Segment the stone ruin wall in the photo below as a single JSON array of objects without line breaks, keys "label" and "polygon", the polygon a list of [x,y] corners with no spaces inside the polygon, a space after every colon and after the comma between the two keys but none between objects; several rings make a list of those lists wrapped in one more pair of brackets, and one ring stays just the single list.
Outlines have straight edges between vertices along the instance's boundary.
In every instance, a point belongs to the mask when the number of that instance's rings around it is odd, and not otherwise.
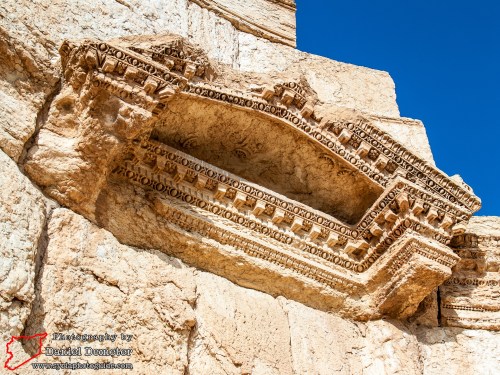
[{"label": "stone ruin wall", "polygon": [[[132,343],[135,373],[189,374],[399,374],[493,374],[499,370],[499,290],[500,218],[470,216],[477,208],[477,198],[459,178],[449,178],[436,169],[422,122],[399,117],[393,81],[387,73],[303,53],[295,49],[294,1],[173,0],[169,1],[94,1],[90,15],[88,1],[17,2],[6,0],[0,6],[0,175],[1,195],[0,332],[4,343],[13,335],[47,332],[131,332],[136,338]],[[314,195],[313,202],[284,190],[280,174],[295,164],[315,171],[302,179]],[[338,196],[364,198],[352,206],[330,205],[318,175],[332,186],[350,183],[364,194],[337,189]],[[274,208],[270,200],[252,200],[252,194],[222,184],[230,178],[264,192],[305,214]],[[244,162],[261,156],[264,169],[277,168],[274,186],[261,186],[265,180],[246,170]],[[251,130],[260,126],[271,132],[279,126],[275,146],[284,157],[255,141],[263,135]],[[183,203],[174,201],[178,194],[158,194],[144,178],[182,191]],[[140,60],[143,68],[121,67],[117,52]],[[168,74],[169,81],[140,73],[146,65]],[[211,175],[217,173],[226,180],[206,178],[194,167],[200,158]],[[428,177],[440,180],[447,193],[430,193]],[[231,96],[232,103],[203,100],[201,93]],[[304,151],[299,160],[285,153],[289,141]],[[280,108],[289,123],[270,115],[265,106]],[[413,151],[403,162],[390,152],[396,149]],[[230,149],[230,158],[219,149],[207,147],[218,140]],[[179,161],[175,166],[150,153],[158,148],[166,159]],[[298,136],[292,121],[309,128]],[[380,147],[362,137],[365,132],[382,143]],[[219,121],[227,130],[213,135]],[[281,16],[275,19],[261,16],[270,11]],[[239,102],[248,104],[253,111],[238,109]],[[408,175],[408,167],[428,171]],[[330,150],[313,143],[321,137]],[[460,194],[464,200],[450,203],[450,197]],[[331,228],[311,217],[332,221]],[[247,134],[244,148],[236,137]],[[193,139],[189,124],[199,126]],[[189,204],[196,198],[201,202],[195,210]],[[392,237],[389,247],[379,244]],[[17,373],[29,373],[27,366]]]}]

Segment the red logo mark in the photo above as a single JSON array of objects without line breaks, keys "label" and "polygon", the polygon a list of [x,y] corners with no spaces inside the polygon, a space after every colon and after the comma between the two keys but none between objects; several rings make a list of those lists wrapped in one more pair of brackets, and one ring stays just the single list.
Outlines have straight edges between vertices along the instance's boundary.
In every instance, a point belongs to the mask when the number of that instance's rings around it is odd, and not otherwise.
[{"label": "red logo mark", "polygon": [[[47,333],[41,333],[31,336],[12,336],[11,340],[6,344],[6,350],[8,357],[3,367],[9,370],[15,370],[22,366],[34,358],[35,358],[42,354],[42,341],[47,337]],[[13,359],[14,355],[8,347],[16,341],[37,339],[38,337],[38,349],[37,353],[21,363],[14,367],[9,366],[9,362]]]}]

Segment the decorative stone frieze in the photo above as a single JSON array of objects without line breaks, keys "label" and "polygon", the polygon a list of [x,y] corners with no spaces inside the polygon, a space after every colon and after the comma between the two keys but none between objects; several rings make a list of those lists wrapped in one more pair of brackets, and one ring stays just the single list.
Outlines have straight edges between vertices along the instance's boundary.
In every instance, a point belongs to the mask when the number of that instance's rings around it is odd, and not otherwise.
[{"label": "decorative stone frieze", "polygon": [[[423,298],[450,276],[452,268],[460,259],[448,246],[453,236],[461,233],[471,214],[480,208],[480,201],[467,186],[457,182],[414,154],[362,116],[338,117],[322,108],[321,117],[316,114],[314,96],[304,82],[281,80],[245,90],[231,83],[239,73],[225,71],[228,77],[217,77],[217,69],[200,51],[178,38],[160,45],[128,42],[109,43],[92,41],[62,44],[61,53],[65,80],[59,101],[72,101],[65,113],[64,105],[49,116],[49,128],[61,133],[71,117],[76,167],[67,175],[41,176],[38,161],[45,151],[36,149],[25,167],[55,199],[98,222],[102,220],[103,208],[119,204],[120,198],[105,191],[130,184],[144,192],[144,204],[151,207],[150,231],[165,221],[168,234],[208,239],[214,258],[243,259],[249,270],[261,269],[265,263],[277,278],[282,271],[301,285],[306,295],[322,294],[320,309],[334,308],[357,319],[369,319],[384,315],[402,317],[411,315]],[[231,271],[184,253],[184,260],[239,282]],[[298,293],[277,283],[271,292],[301,299]],[[252,287],[268,291],[267,284],[252,280]],[[144,218],[137,218],[130,226],[145,226]],[[124,236],[127,242],[141,241]]]},{"label": "decorative stone frieze", "polygon": [[441,313],[442,325],[469,328],[483,328],[500,331],[500,223],[498,219],[493,217],[473,217],[465,233],[453,238],[451,245],[456,255],[460,257],[459,263],[454,267],[452,276],[440,287]]}]

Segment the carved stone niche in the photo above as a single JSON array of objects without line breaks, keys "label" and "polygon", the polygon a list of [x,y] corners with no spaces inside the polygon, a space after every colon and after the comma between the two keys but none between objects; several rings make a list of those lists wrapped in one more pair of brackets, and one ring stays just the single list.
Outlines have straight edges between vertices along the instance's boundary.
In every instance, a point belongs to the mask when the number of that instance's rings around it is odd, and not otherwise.
[{"label": "carved stone niche", "polygon": [[64,43],[60,50],[64,74],[61,92],[53,101],[40,135],[26,163],[26,171],[54,198],[114,233],[120,241],[138,247],[160,249],[195,266],[219,274],[239,284],[303,302],[315,308],[337,312],[356,319],[371,319],[383,316],[406,317],[413,313],[421,300],[451,275],[451,269],[460,258],[447,246],[453,235],[460,233],[473,212],[480,208],[480,202],[466,186],[456,183],[361,117],[315,116],[314,99],[301,82],[269,81],[258,90],[244,90],[234,82],[249,80],[248,73],[243,80],[237,72],[228,72],[232,77],[215,77],[216,68],[200,51],[176,36],[145,40],[133,41]]}]

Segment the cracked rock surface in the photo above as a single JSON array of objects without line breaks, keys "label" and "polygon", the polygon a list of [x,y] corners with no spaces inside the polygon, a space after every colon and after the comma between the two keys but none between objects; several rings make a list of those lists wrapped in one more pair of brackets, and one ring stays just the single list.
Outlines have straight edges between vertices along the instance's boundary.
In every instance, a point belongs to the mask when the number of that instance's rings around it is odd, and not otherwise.
[{"label": "cracked rock surface", "polygon": [[[437,327],[438,307],[432,296],[423,317],[409,322],[384,320],[360,323],[308,307],[300,303],[242,287],[203,270],[190,267],[158,250],[166,246],[177,246],[175,253],[192,252],[198,257],[211,257],[210,253],[199,254],[191,244],[172,238],[165,245],[161,235],[147,237],[152,248],[142,241],[136,241],[140,248],[121,244],[120,238],[67,208],[59,208],[24,173],[26,156],[46,141],[57,151],[39,171],[45,178],[47,167],[58,171],[71,183],[66,172],[71,165],[67,145],[55,136],[48,139],[47,116],[56,109],[61,77],[58,49],[64,39],[94,38],[106,40],[127,35],[173,32],[203,46],[210,58],[240,71],[279,75],[288,70],[304,76],[317,95],[319,104],[333,104],[377,115],[377,125],[432,162],[432,157],[423,126],[419,121],[386,119],[399,116],[392,79],[387,73],[333,61],[279,45],[238,30],[228,21],[187,0],[147,1],[134,0],[48,1],[3,0],[0,4],[0,336],[2,347],[11,336],[44,332],[51,334],[110,333],[133,335],[129,342],[92,342],[94,348],[131,348],[133,355],[115,360],[133,363],[135,374],[417,374],[500,374],[500,332]],[[102,217],[124,238],[140,238],[136,233],[145,227],[127,228],[123,215],[142,215],[147,209],[133,196],[137,193],[130,186],[124,211],[100,206]],[[474,232],[499,237],[497,219],[471,220]],[[85,345],[78,341],[58,341],[49,336],[44,345],[59,348]],[[40,362],[67,362],[69,357],[41,356]],[[12,373],[22,374],[41,373],[26,366]],[[17,345],[15,349],[29,356],[33,348]],[[2,369],[7,354],[2,350],[0,356]],[[108,370],[106,374],[120,374],[124,372]],[[95,374],[94,369],[78,373]],[[240,273],[241,279],[253,277]],[[68,143],[76,137],[70,133]]]},{"label": "cracked rock surface", "polygon": [[35,261],[37,250],[41,244],[41,239],[46,217],[45,206],[45,199],[36,187],[20,171],[15,163],[4,153],[0,151],[0,337],[3,343],[12,335],[17,335],[21,333],[30,310],[31,303],[34,297]]},{"label": "cracked rock surface", "polygon": [[[134,363],[134,373],[144,374],[339,374],[455,374],[465,368],[465,373],[494,374],[500,365],[499,332],[427,327],[395,321],[354,322],[307,307],[299,303],[238,286],[218,276],[188,267],[178,260],[151,249],[140,249],[120,244],[110,233],[67,209],[58,208],[53,211],[48,226],[48,245],[40,271],[33,308],[25,329],[26,335],[42,331],[68,333],[124,333],[134,335],[130,343],[92,343],[93,348],[113,348],[119,346],[133,349],[133,356],[115,360]],[[68,341],[58,341],[48,337],[45,345],[62,348],[68,345]],[[44,357],[44,362],[65,362],[64,357]],[[28,368],[19,373],[31,373]]]}]

